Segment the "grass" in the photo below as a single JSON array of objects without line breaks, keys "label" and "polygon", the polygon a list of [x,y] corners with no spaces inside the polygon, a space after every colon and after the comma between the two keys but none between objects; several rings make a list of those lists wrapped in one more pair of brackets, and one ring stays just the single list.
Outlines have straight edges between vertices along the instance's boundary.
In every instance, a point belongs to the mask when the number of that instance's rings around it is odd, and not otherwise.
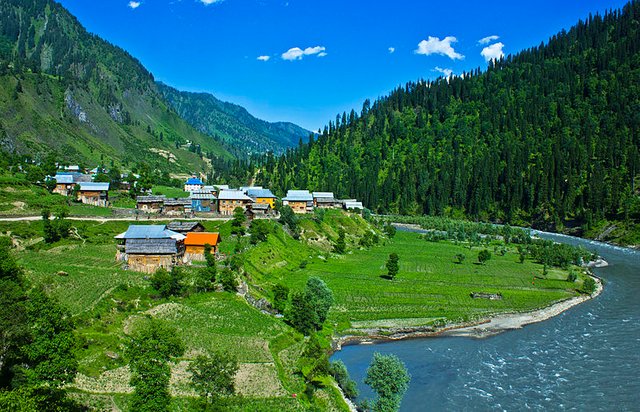
[{"label": "grass", "polygon": [[181,198],[188,197],[189,193],[181,189],[183,188],[178,188],[167,186],[156,185],[152,187],[152,193],[155,195],[164,195],[170,198]]},{"label": "grass", "polygon": [[[307,279],[314,275],[324,280],[334,293],[337,301],[328,318],[341,330],[353,327],[385,327],[393,325],[412,326],[424,326],[438,319],[454,322],[464,321],[502,312],[532,310],[575,295],[574,289],[580,285],[564,281],[567,273],[552,268],[545,279],[533,279],[542,274],[542,266],[529,260],[522,264],[517,262],[518,255],[511,249],[504,257],[494,253],[493,258],[484,265],[475,264],[479,248],[472,249],[447,242],[432,243],[421,240],[416,233],[398,232],[395,238],[384,245],[367,250],[360,250],[325,261],[315,258],[303,269],[273,271],[279,280],[295,289],[302,289]],[[400,255],[400,272],[394,281],[383,278],[387,258],[392,251]],[[495,301],[470,298],[470,292],[502,293],[504,299]],[[461,264],[455,264],[453,257],[459,253],[465,254],[466,260]]]},{"label": "grass", "polygon": [[[10,232],[22,249],[17,255],[30,281],[43,286],[73,313],[82,346],[78,353],[83,390],[75,389],[75,395],[90,404],[113,403],[126,410],[128,377],[122,352],[127,330],[141,317],[150,315],[167,320],[176,327],[187,348],[186,354],[174,368],[174,409],[179,410],[198,410],[188,386],[183,368],[198,352],[218,350],[232,352],[242,362],[237,384],[242,397],[234,398],[226,410],[299,410],[302,405],[289,394],[302,392],[303,382],[295,371],[305,341],[281,320],[262,313],[234,294],[213,292],[160,300],[143,274],[122,270],[116,260],[113,236],[124,231],[133,222],[115,221],[106,222],[72,221],[81,239],[68,239],[49,246],[38,241],[42,231],[42,222],[0,222],[0,233]],[[529,260],[518,264],[518,254],[511,248],[503,257],[496,253],[485,265],[475,264],[479,249],[446,242],[427,242],[414,233],[398,232],[392,240],[382,237],[379,245],[364,250],[357,247],[359,240],[370,227],[360,216],[331,211],[321,216],[307,216],[299,222],[303,241],[294,240],[281,226],[272,221],[268,240],[251,247],[247,237],[231,236],[231,222],[203,221],[207,230],[221,232],[221,252],[231,256],[238,241],[246,249],[243,255],[247,281],[254,296],[270,298],[271,287],[280,281],[299,291],[310,276],[318,276],[326,281],[337,299],[323,333],[366,333],[370,330],[384,331],[394,327],[430,326],[437,321],[458,322],[486,316],[493,313],[531,310],[574,295],[579,283],[566,282],[566,272],[552,268],[542,280],[542,266]],[[315,404],[323,410],[343,408],[331,387],[320,391]],[[384,279],[386,259],[392,251],[400,255],[400,272],[394,281]],[[344,227],[349,252],[343,256],[331,253],[339,227]],[[470,292],[502,293],[503,299],[496,301],[470,298]],[[467,256],[462,264],[453,263],[458,252]],[[198,268],[187,268],[188,277]]]}]

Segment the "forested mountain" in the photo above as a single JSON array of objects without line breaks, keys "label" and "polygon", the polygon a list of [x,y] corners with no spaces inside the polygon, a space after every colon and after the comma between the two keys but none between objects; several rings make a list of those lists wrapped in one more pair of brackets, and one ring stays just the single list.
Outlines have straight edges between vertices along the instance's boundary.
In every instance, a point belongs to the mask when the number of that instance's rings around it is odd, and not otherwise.
[{"label": "forested mountain", "polygon": [[387,213],[466,215],[470,217],[521,223],[561,224],[570,218],[587,224],[603,217],[637,218],[640,210],[635,181],[640,167],[640,2],[633,1],[620,10],[589,17],[569,30],[558,33],[547,42],[490,64],[486,71],[477,70],[447,79],[411,82],[372,104],[365,102],[361,113],[342,114],[316,139],[277,158],[267,158],[259,184],[274,185],[281,194],[288,188],[308,188],[314,190],[333,190],[340,196],[356,197],[372,210]]},{"label": "forested mountain", "polygon": [[59,4],[51,0],[3,0],[0,4],[0,145],[4,152],[33,155],[38,160],[44,153],[55,151],[60,160],[95,165],[112,161],[116,164],[129,165],[141,162],[167,170],[184,172],[208,169],[206,156],[218,161],[233,157],[222,147],[222,143],[197,131],[169,107],[158,90],[153,77],[139,62],[125,51],[87,32],[77,20]]},{"label": "forested mountain", "polygon": [[276,122],[272,123],[255,118],[244,108],[235,104],[221,101],[211,94],[205,93],[196,93],[180,91],[159,82],[157,84],[164,97],[173,108],[177,112],[195,128],[205,134],[219,139],[237,151],[240,156],[249,153],[263,153],[270,150],[276,153],[282,153],[288,148],[296,146],[300,140],[309,138],[310,132],[292,123],[284,122]]}]

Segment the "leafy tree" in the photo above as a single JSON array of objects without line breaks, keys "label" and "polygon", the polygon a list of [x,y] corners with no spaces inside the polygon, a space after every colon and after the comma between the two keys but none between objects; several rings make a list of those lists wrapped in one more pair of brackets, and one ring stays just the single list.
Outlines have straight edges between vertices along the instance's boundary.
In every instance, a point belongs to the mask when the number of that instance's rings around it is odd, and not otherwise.
[{"label": "leafy tree", "polygon": [[252,221],[249,231],[250,235],[251,235],[250,240],[251,244],[256,244],[267,240],[268,235],[270,231],[269,223],[265,220],[257,219]]},{"label": "leafy tree", "polygon": [[384,231],[386,235],[390,238],[392,238],[394,237],[396,233],[396,229],[392,224],[388,223],[384,226]]},{"label": "leafy tree", "polygon": [[587,294],[592,294],[595,292],[596,288],[596,283],[594,279],[590,276],[589,276],[584,279],[582,290],[582,291]]},{"label": "leafy tree", "polygon": [[234,378],[238,370],[238,361],[232,356],[225,353],[215,353],[205,356],[198,356],[189,366],[188,371],[192,373],[191,380],[197,393],[209,403],[215,403],[216,399],[221,396],[229,396],[235,394]]},{"label": "leafy tree", "polygon": [[177,296],[182,293],[183,289],[184,273],[181,267],[174,267],[170,272],[163,268],[159,268],[154,274],[151,279],[151,283],[154,289],[156,289],[163,298],[166,298],[172,296]]},{"label": "leafy tree", "polygon": [[236,292],[238,285],[238,281],[234,272],[230,268],[226,268],[222,270],[219,276],[219,281],[225,291],[230,292]]},{"label": "leafy tree", "polygon": [[207,267],[212,268],[215,270],[216,266],[216,261],[215,257],[212,253],[212,247],[209,243],[205,243],[204,248],[204,255],[207,266]]},{"label": "leafy tree", "polygon": [[329,311],[334,302],[333,294],[324,281],[316,277],[310,277],[305,286],[305,295],[310,302],[316,314],[317,322],[318,322],[316,326],[319,330],[326,319]]},{"label": "leafy tree", "polygon": [[126,353],[131,371],[131,384],[134,388],[134,392],[131,398],[131,410],[147,412],[167,411],[172,400],[168,389],[171,372],[167,362],[183,354],[185,349],[176,329],[163,321],[148,317],[142,324],[135,329],[126,346]]},{"label": "leafy tree", "polygon": [[344,229],[340,228],[338,231],[338,238],[335,245],[334,246],[334,252],[340,254],[344,254],[346,251],[345,233]]},{"label": "leafy tree", "polygon": [[407,390],[410,380],[410,376],[403,362],[395,355],[383,355],[376,352],[368,369],[364,382],[372,388],[378,397],[374,405],[373,411],[398,411],[402,398]]},{"label": "leafy tree", "polygon": [[282,313],[285,309],[289,299],[289,294],[290,290],[286,285],[282,284],[276,284],[273,288],[273,292],[274,298],[273,305],[275,309]]},{"label": "leafy tree", "polygon": [[286,225],[294,238],[298,240],[300,232],[298,226],[298,218],[293,211],[290,206],[286,205],[280,208],[280,215],[279,222],[284,225]]},{"label": "leafy tree", "polygon": [[386,263],[387,273],[387,275],[386,275],[388,279],[393,280],[397,275],[399,271],[399,256],[395,252],[390,254]]},{"label": "leafy tree", "polygon": [[26,179],[31,183],[35,184],[41,182],[43,182],[45,178],[45,174],[43,170],[38,166],[32,165],[28,165],[26,168]]},{"label": "leafy tree", "polygon": [[461,264],[463,263],[466,257],[464,254],[460,253],[459,253],[454,256],[454,258],[456,263]]},{"label": "leafy tree", "polygon": [[292,294],[291,303],[288,309],[285,313],[285,318],[292,326],[303,334],[308,335],[315,330],[321,329],[323,324],[334,301],[333,294],[324,281],[316,277],[312,277],[308,279],[303,292],[299,292]]},{"label": "leafy tree", "polygon": [[288,323],[297,330],[305,335],[309,335],[316,329],[316,325],[319,323],[315,309],[304,292],[294,292],[291,297],[291,303],[288,309],[285,313],[285,318]]},{"label": "leafy tree", "polygon": [[340,360],[331,363],[331,374],[334,378],[340,387],[347,398],[354,400],[358,397],[358,391],[357,387],[356,382],[351,379],[349,375],[348,371],[344,363]]},{"label": "leafy tree", "polygon": [[196,290],[205,291],[205,292],[210,291],[214,289],[216,280],[217,274],[215,267],[211,267],[207,266],[199,269],[196,274],[195,285]]},{"label": "leafy tree", "polygon": [[242,207],[235,207],[233,214],[233,218],[231,224],[231,234],[242,235],[244,234],[244,228],[243,226],[246,220],[245,211]]},{"label": "leafy tree", "polygon": [[44,239],[46,243],[53,243],[63,238],[67,238],[69,234],[70,224],[66,217],[66,212],[63,210],[59,210],[56,217],[52,222],[50,219],[50,211],[46,209],[42,211]]},{"label": "leafy tree", "polygon": [[490,260],[492,256],[490,251],[486,249],[482,249],[478,254],[478,261],[480,264],[484,264],[489,260]]}]

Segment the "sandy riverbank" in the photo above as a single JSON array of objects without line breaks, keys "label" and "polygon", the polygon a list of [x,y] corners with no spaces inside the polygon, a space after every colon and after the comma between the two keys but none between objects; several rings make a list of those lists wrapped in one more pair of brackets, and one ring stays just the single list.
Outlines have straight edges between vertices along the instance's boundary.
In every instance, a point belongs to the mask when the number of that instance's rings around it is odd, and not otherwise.
[{"label": "sandy riverbank", "polygon": [[526,325],[543,321],[558,315],[574,306],[596,297],[603,291],[603,284],[600,278],[594,277],[596,284],[596,291],[591,295],[581,295],[558,302],[547,307],[528,312],[499,314],[487,319],[467,324],[453,325],[442,329],[424,328],[390,330],[388,334],[383,335],[374,333],[364,336],[345,336],[337,338],[334,342],[334,350],[340,350],[342,346],[353,344],[371,344],[379,342],[429,337],[448,336],[459,336],[477,338],[484,338],[498,334],[502,332],[521,328]]}]

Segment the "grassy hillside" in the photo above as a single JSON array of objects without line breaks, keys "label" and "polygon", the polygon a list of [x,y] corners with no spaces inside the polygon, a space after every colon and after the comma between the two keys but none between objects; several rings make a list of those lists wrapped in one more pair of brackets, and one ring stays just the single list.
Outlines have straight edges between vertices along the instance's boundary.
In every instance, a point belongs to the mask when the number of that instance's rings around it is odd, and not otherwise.
[{"label": "grassy hillside", "polygon": [[[198,292],[192,285],[200,266],[185,267],[185,291],[179,296],[161,299],[144,274],[123,270],[114,257],[116,251],[113,236],[124,231],[131,222],[102,222],[72,221],[73,229],[79,236],[48,245],[41,242],[42,222],[0,222],[0,233],[12,236],[18,259],[32,285],[41,285],[72,313],[81,343],[78,353],[79,372],[70,390],[74,398],[96,409],[115,406],[128,411],[129,372],[123,349],[128,332],[145,316],[163,319],[175,326],[188,350],[172,366],[171,392],[176,410],[198,410],[186,369],[193,358],[203,351],[223,350],[235,354],[241,365],[235,384],[242,397],[231,398],[226,410],[302,410],[313,406],[322,410],[344,410],[345,406],[329,380],[324,379],[312,399],[302,396],[306,384],[300,372],[307,340],[281,319],[262,312],[249,304],[241,295],[224,292]],[[550,268],[544,277],[542,265],[530,259],[516,264],[518,255],[512,246],[483,265],[473,264],[480,248],[503,247],[499,241],[471,247],[464,243],[428,242],[414,233],[399,232],[391,239],[360,216],[337,211],[326,211],[299,218],[300,240],[295,240],[285,227],[274,221],[266,222],[269,232],[265,241],[251,245],[248,237],[231,235],[231,222],[203,221],[207,231],[219,231],[223,240],[219,251],[226,257],[237,255],[241,263],[240,280],[248,284],[248,294],[256,298],[265,297],[271,301],[273,285],[283,283],[294,291],[302,289],[310,275],[326,280],[336,299],[320,337],[326,345],[337,334],[357,334],[386,333],[398,328],[430,327],[479,319],[495,313],[534,309],[568,297],[575,296],[582,283],[582,274],[576,282],[566,282],[567,271]],[[385,260],[391,251],[400,254],[400,273],[394,281],[383,279]],[[340,228],[346,232],[347,253],[341,256],[332,252]],[[470,298],[470,292],[502,293],[504,299],[497,301]],[[369,247],[359,246],[366,232],[375,233],[378,243]],[[459,252],[468,257],[461,265],[452,262]]]},{"label": "grassy hillside", "polygon": [[236,149],[239,155],[245,155],[249,153],[263,153],[269,151],[277,153],[282,153],[288,148],[298,145],[300,139],[307,142],[310,132],[292,123],[282,122],[271,123],[254,117],[244,108],[238,105],[222,101],[207,93],[195,93],[179,91],[162,83],[157,83],[160,91],[171,107],[192,125],[196,129],[210,136],[215,136]]},{"label": "grassy hillside", "polygon": [[227,159],[232,157],[218,141],[197,131],[170,109],[156,88],[153,77],[138,61],[123,50],[87,32],[73,16],[59,4],[50,0],[31,0],[26,1],[8,1],[0,4],[0,147],[9,153],[29,154],[38,158],[51,151],[57,153],[61,161],[90,165],[107,164],[129,165],[143,161],[158,169],[178,172],[206,171],[210,167],[205,157]]}]

